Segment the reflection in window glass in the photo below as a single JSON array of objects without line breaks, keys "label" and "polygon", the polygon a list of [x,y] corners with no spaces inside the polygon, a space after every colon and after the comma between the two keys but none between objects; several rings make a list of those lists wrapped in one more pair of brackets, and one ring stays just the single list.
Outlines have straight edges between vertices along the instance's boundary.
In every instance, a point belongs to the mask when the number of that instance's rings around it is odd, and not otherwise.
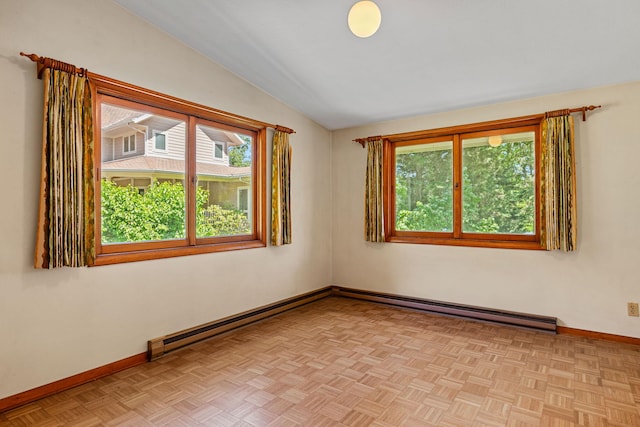
[{"label": "reflection in window glass", "polygon": [[[252,232],[252,220],[251,210],[248,206],[248,200],[252,200],[252,138],[248,136],[232,131],[202,124],[196,124],[196,168],[197,184],[196,201],[196,237],[200,238],[224,236],[246,235]],[[229,154],[224,163],[212,162],[213,158],[223,158],[223,146],[228,146]]]},{"label": "reflection in window glass", "polygon": [[[105,244],[182,239],[186,238],[185,179],[185,151],[186,137],[184,121],[119,106],[101,103],[101,150],[102,160],[100,169],[101,177],[100,198],[101,214],[101,243]],[[162,130],[162,134],[155,133],[155,143],[158,144],[158,135],[169,136],[175,146],[175,150],[162,156],[148,154],[143,152],[125,156],[125,152],[135,151],[135,135],[127,136],[123,142],[122,132],[130,132],[132,128],[154,139],[154,134],[149,135],[143,131],[151,127]],[[150,145],[153,141],[145,141],[144,146]]]}]

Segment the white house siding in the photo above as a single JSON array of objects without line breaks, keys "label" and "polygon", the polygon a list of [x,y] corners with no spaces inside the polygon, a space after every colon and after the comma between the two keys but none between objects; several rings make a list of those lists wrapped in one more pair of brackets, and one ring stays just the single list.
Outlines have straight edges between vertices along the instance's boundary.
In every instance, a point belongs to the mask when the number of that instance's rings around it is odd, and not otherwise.
[{"label": "white house siding", "polygon": [[144,155],[145,151],[144,142],[144,132],[137,131],[135,134],[135,151],[125,153],[123,143],[124,136],[132,135],[134,133],[124,133],[120,136],[111,138],[112,137],[102,137],[101,156],[103,162],[107,161],[116,160],[123,158],[135,156]]},{"label": "white house siding", "polygon": [[[179,121],[174,119],[158,116],[154,116],[144,122],[144,126],[148,126],[148,138],[146,143],[147,155],[167,158],[179,160],[184,160],[185,156],[186,134],[186,126],[185,122]],[[155,133],[162,133],[166,135],[166,151],[160,150],[156,150],[155,145]]]},{"label": "white house siding", "polygon": [[220,159],[215,157],[215,142],[203,131],[199,125],[196,128],[196,162],[209,163],[228,164],[227,143],[220,141],[218,142],[223,144],[223,157]]}]

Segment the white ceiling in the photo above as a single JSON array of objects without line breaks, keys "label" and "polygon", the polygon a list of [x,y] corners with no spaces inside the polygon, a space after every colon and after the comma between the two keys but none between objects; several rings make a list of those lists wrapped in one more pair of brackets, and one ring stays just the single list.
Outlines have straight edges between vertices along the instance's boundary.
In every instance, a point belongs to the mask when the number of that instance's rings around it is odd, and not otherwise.
[{"label": "white ceiling", "polygon": [[382,12],[382,23],[378,33],[367,39],[356,38],[347,29],[347,14],[354,0],[114,0],[128,10],[187,44],[244,79],[331,130],[420,114],[444,111],[583,88],[640,80],[640,0],[375,0]]}]

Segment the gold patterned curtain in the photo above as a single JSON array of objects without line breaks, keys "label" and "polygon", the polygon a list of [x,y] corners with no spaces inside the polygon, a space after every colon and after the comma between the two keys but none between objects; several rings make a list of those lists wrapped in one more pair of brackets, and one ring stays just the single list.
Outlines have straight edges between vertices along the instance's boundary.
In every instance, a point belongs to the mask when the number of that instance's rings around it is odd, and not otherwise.
[{"label": "gold patterned curtain", "polygon": [[272,214],[271,241],[272,245],[277,246],[283,245],[291,243],[291,220],[290,187],[291,148],[289,144],[289,134],[280,130],[276,130],[273,135],[272,162]]},{"label": "gold patterned curtain", "polygon": [[383,193],[383,139],[372,140],[367,142],[367,158],[365,200],[365,240],[371,242],[385,242],[384,228]]},{"label": "gold patterned curtain", "polygon": [[548,117],[543,120],[541,128],[541,148],[542,158],[541,194],[542,213],[545,226],[541,235],[542,245],[548,250],[575,251],[577,239],[577,218],[574,134],[574,121],[568,110],[558,117]]},{"label": "gold patterned curtain", "polygon": [[91,265],[95,260],[94,239],[93,124],[91,92],[88,77],[71,72],[47,68],[43,72],[42,78],[44,82],[44,110],[40,198],[35,255],[35,268],[56,268],[66,266],[75,267]]}]

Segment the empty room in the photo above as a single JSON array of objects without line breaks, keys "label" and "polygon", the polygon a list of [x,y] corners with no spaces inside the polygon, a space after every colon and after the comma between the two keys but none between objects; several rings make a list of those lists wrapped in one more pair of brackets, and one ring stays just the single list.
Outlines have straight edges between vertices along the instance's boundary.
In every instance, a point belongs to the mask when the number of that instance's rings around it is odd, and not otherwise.
[{"label": "empty room", "polygon": [[235,0],[0,0],[0,103],[2,206],[0,215],[0,426],[580,426],[640,426],[640,224],[639,175],[640,143],[640,1],[530,1],[340,0],[327,2]]}]

